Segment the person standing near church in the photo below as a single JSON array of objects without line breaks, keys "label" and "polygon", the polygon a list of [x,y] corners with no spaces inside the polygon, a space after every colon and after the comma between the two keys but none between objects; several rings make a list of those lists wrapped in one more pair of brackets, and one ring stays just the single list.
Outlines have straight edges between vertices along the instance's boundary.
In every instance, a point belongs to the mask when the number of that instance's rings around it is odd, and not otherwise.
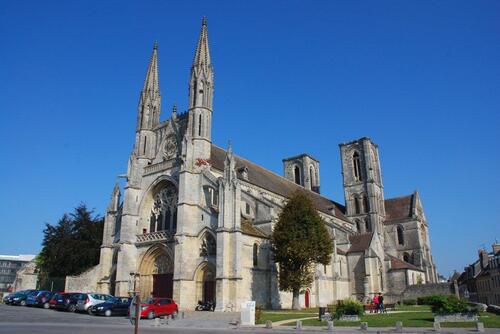
[{"label": "person standing near church", "polygon": [[373,303],[375,306],[374,312],[377,313],[379,308],[379,299],[378,295],[375,295],[373,298]]},{"label": "person standing near church", "polygon": [[379,293],[378,300],[378,308],[381,314],[382,313],[386,313],[384,305],[384,298],[382,294],[383,293]]}]

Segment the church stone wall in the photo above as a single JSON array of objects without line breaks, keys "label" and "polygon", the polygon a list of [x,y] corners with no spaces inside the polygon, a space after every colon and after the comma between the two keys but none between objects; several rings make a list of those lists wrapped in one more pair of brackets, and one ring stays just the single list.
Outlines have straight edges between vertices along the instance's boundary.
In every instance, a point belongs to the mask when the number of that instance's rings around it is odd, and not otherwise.
[{"label": "church stone wall", "polygon": [[98,265],[91,268],[83,273],[79,275],[73,276],[67,276],[65,283],[65,291],[70,292],[76,291],[79,292],[97,292],[97,284],[99,277],[100,270],[100,266]]},{"label": "church stone wall", "polygon": [[405,288],[401,295],[399,300],[417,299],[419,297],[435,295],[450,295],[454,294],[453,285],[454,284],[446,282],[447,283],[435,283],[423,284],[411,285]]}]

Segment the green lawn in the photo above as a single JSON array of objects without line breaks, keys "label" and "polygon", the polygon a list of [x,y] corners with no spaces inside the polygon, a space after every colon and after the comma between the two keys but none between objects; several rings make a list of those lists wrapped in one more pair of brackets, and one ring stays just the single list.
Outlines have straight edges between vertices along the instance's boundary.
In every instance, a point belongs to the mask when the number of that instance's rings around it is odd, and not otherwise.
[{"label": "green lawn", "polygon": [[302,318],[310,317],[315,316],[315,314],[310,312],[307,312],[301,313],[297,311],[263,311],[259,322],[257,323],[264,323],[268,320],[270,320],[274,322],[284,320]]},{"label": "green lawn", "polygon": [[431,307],[427,305],[396,305],[396,311],[430,311],[431,309]]},{"label": "green lawn", "polygon": [[[355,327],[359,326],[361,321],[364,322],[368,322],[369,327],[394,327],[397,320],[398,321],[402,321],[404,327],[433,327],[433,317],[431,312],[406,312],[402,313],[364,315],[359,322],[335,321],[334,320],[335,326],[346,326]],[[500,328],[500,316],[490,313],[480,313],[480,321],[484,323],[486,328]],[[441,327],[474,327],[476,323],[470,322],[468,323],[441,323]],[[315,319],[309,319],[302,322],[304,326],[326,326],[326,322],[322,322]],[[284,324],[292,326],[295,325],[295,322]]]}]

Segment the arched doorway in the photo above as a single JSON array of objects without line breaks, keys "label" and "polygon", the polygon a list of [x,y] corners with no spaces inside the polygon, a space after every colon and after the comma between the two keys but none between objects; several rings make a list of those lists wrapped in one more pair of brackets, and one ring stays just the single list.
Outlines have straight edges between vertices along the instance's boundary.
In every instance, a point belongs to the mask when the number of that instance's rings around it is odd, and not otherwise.
[{"label": "arched doorway", "polygon": [[173,292],[173,260],[166,246],[162,245],[156,245],[147,250],[143,257],[139,268],[140,278],[141,296],[142,298],[155,297],[163,297],[172,298]]},{"label": "arched doorway", "polygon": [[310,293],[309,289],[306,289],[305,292],[305,308],[309,308],[310,306]]},{"label": "arched doorway", "polygon": [[210,301],[211,302],[216,302],[216,292],[215,271],[213,266],[207,262],[204,262],[198,269],[195,276],[196,286],[196,292],[197,300],[200,300],[204,302]]}]

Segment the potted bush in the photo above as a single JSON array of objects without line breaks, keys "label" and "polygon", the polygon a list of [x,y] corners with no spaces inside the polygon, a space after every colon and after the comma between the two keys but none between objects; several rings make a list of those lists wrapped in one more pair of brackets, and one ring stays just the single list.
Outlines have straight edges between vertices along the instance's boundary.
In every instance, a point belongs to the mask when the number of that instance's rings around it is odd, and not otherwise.
[{"label": "potted bush", "polygon": [[431,307],[432,312],[435,316],[435,322],[443,322],[450,321],[454,322],[461,321],[478,321],[477,310],[472,310],[467,301],[458,299],[455,295],[451,295],[449,296],[439,296],[439,298],[435,298]]},{"label": "potted bush", "polygon": [[342,320],[359,321],[359,317],[364,314],[364,309],[363,304],[355,300],[351,299],[346,299],[336,308],[335,313],[335,317]]}]

